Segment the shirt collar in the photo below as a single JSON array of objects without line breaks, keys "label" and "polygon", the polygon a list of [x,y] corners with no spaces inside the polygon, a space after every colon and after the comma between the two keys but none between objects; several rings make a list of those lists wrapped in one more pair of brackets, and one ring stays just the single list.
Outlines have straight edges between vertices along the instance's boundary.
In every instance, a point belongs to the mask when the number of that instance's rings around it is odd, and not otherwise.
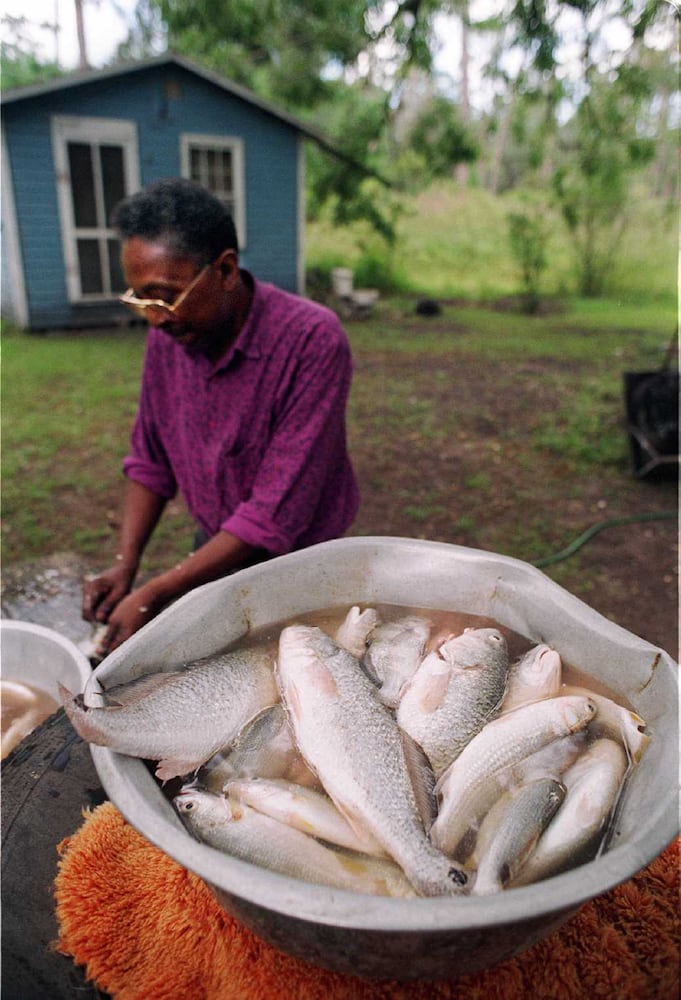
[{"label": "shirt collar", "polygon": [[247,270],[241,269],[242,279],[253,288],[253,295],[250,308],[245,322],[236,339],[223,356],[211,368],[211,375],[229,366],[237,353],[247,358],[257,359],[262,356],[264,346],[259,325],[259,318],[262,312],[264,304],[264,291],[261,283]]}]

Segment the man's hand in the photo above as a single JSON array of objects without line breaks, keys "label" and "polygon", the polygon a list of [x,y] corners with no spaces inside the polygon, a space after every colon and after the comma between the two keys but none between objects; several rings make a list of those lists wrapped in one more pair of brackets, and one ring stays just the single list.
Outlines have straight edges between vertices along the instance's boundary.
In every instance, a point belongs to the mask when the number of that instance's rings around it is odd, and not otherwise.
[{"label": "man's hand", "polygon": [[149,594],[143,586],[129,594],[120,601],[108,617],[108,627],[100,643],[97,654],[103,656],[107,655],[126,640],[156,615],[161,608],[158,603]]},{"label": "man's hand", "polygon": [[124,597],[129,593],[136,573],[136,567],[118,563],[94,577],[88,577],[84,580],[82,596],[82,616],[86,621],[95,622],[108,622],[111,614]]}]

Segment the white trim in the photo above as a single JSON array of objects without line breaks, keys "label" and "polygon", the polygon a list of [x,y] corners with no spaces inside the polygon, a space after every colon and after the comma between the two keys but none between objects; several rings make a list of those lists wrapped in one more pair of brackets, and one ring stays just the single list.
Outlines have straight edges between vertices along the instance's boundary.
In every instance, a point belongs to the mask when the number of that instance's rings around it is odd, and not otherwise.
[{"label": "white trim", "polygon": [[[1,207],[1,250],[8,280],[12,285],[11,312],[6,314],[18,327],[27,328],[29,321],[29,312],[24,270],[14,197],[14,188],[5,133],[3,131],[1,145],[1,161],[2,183],[0,187]],[[2,304],[4,308],[4,295]]]},{"label": "white trim", "polygon": [[[211,149],[223,151],[228,149],[232,155],[233,187],[232,196],[234,205],[233,216],[240,250],[245,249],[247,232],[246,225],[245,189],[245,163],[244,142],[241,137],[221,134],[209,134],[183,133],[180,137],[180,160],[181,176],[191,180],[189,155],[190,148]],[[202,185],[209,187],[205,179],[201,178]],[[213,192],[218,196],[220,192]]]},{"label": "white trim", "polygon": [[303,135],[298,134],[296,145],[297,167],[297,202],[298,206],[297,217],[297,259],[296,263],[297,275],[297,284],[298,294],[304,295],[306,287],[305,252],[306,248],[305,237],[306,206],[305,201],[305,147]]},{"label": "white trim", "polygon": [[[69,141],[80,141],[91,144],[107,143],[120,145],[125,153],[123,157],[126,197],[140,188],[137,130],[135,123],[130,120],[58,115],[51,118],[52,142],[68,298],[71,303],[90,301],[108,301],[113,297],[109,294],[89,295],[82,294],[76,240],[76,230],[73,213],[67,147]],[[81,227],[78,236],[86,236],[115,238],[114,230],[104,226],[89,233]]]}]

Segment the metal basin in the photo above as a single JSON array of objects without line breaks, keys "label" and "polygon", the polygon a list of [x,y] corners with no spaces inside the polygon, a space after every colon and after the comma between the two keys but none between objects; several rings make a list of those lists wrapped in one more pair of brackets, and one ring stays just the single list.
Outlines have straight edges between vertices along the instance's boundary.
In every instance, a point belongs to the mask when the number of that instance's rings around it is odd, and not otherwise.
[{"label": "metal basin", "polygon": [[0,623],[0,641],[1,673],[3,679],[23,682],[38,688],[61,704],[58,683],[62,684],[73,692],[82,690],[92,673],[90,664],[86,656],[70,639],[51,629],[31,622],[4,618]]},{"label": "metal basin", "polygon": [[363,537],[329,542],[267,562],[198,589],[175,603],[112,654],[94,672],[85,695],[162,667],[168,669],[211,653],[255,629],[314,609],[379,602],[488,615],[532,641],[553,644],[566,659],[623,696],[648,723],[652,741],[628,784],[610,849],[595,861],[540,883],[487,897],[398,900],[339,891],[288,878],[229,857],[191,839],[143,762],[93,746],[94,762],[108,796],[140,833],[213,887],[223,907],[266,941],[286,952],[337,971],[369,977],[438,979],[474,971],[496,964],[547,936],[588,900],[630,878],[660,853],[678,832],[677,666],[668,654],[608,621],[529,564],[496,554],[446,544],[388,537]]}]

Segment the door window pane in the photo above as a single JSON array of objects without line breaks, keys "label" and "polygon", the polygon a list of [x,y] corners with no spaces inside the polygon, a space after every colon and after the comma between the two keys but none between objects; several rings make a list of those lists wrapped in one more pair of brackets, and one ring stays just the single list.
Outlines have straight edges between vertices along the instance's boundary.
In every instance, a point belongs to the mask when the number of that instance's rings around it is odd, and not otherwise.
[{"label": "door window pane", "polygon": [[121,146],[104,145],[100,146],[100,157],[105,218],[99,221],[104,226],[109,224],[111,213],[115,205],[125,197],[125,184],[123,150]]},{"label": "door window pane", "polygon": [[69,142],[68,147],[68,158],[74,219],[76,227],[95,227],[97,223],[95,184],[91,148],[90,144],[74,143]]},{"label": "door window pane", "polygon": [[110,287],[112,292],[117,293],[125,291],[126,287],[125,279],[123,274],[120,256],[121,252],[120,241],[116,239],[110,239],[106,242],[108,247],[109,267]]},{"label": "door window pane", "polygon": [[82,294],[99,293],[103,292],[102,273],[98,241],[94,239],[77,239],[77,246]]}]

